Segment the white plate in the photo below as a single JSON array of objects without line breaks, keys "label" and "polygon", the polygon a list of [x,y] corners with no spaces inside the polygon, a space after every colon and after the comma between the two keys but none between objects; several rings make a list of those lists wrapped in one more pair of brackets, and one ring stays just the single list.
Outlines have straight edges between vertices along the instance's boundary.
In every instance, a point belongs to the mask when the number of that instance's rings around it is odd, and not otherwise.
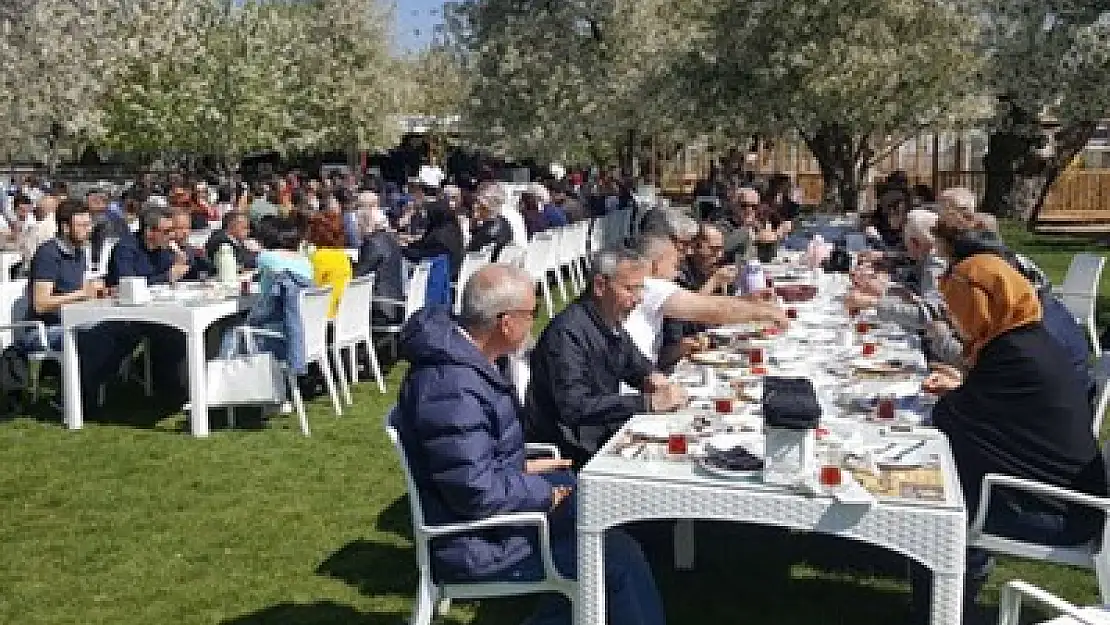
[{"label": "white plate", "polygon": [[838,503],[846,505],[864,505],[869,506],[875,504],[877,501],[876,497],[869,492],[852,477],[850,472],[846,471],[841,471],[847,481],[839,487],[830,490],[833,497]]},{"label": "white plate", "polygon": [[642,420],[633,423],[628,426],[628,432],[633,435],[658,440],[666,440],[670,433],[668,424],[666,420]]}]

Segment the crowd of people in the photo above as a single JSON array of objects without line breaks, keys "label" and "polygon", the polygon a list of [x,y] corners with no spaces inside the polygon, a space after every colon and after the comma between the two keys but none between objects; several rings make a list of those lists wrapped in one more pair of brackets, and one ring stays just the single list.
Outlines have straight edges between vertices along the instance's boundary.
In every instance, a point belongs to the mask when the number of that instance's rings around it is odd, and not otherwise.
[{"label": "crowd of people", "polygon": [[[737,295],[732,291],[738,263],[759,254],[758,242],[778,243],[791,232],[795,217],[753,188],[730,189],[720,212],[700,222],[679,211],[656,209],[642,214],[639,237],[628,247],[596,251],[585,293],[552,319],[532,346],[528,337],[536,312],[532,280],[513,266],[493,265],[479,271],[465,287],[461,316],[428,308],[406,325],[401,346],[412,366],[401,388],[396,421],[430,523],[451,523],[518,511],[549,511],[556,564],[563,576],[574,577],[574,475],[634,414],[673,411],[687,405],[686,393],[666,376],[666,366],[706,346],[698,334],[705,327],[751,321],[783,327],[790,323],[768,292]],[[921,335],[931,368],[921,391],[939,396],[930,423],[948,436],[970,519],[976,514],[983,475],[991,472],[1021,477],[1096,495],[1106,495],[1105,465],[1094,434],[1088,348],[1078,325],[1046,286],[1041,272],[1027,259],[1007,249],[991,219],[975,211],[974,195],[965,189],[948,190],[936,203],[892,189],[867,229],[872,249],[857,254],[844,314],[873,309],[880,319]],[[537,536],[528,530],[503,529],[434,542],[434,562],[439,579],[506,580],[540,575]],[[1101,528],[1101,512],[1008,492],[990,508],[988,531],[1044,544],[1071,545],[1090,540]],[[662,603],[641,549],[624,532],[607,535],[605,576],[611,623],[663,623]],[[987,552],[972,548],[967,555],[965,623],[980,623],[975,601],[992,565]],[[914,622],[929,622],[929,573],[916,565],[912,573]],[[517,402],[505,361],[524,357],[531,364],[525,402]],[[533,622],[570,622],[569,605],[553,598],[543,603]],[[526,458],[524,441],[557,444],[564,460],[539,462]]]}]

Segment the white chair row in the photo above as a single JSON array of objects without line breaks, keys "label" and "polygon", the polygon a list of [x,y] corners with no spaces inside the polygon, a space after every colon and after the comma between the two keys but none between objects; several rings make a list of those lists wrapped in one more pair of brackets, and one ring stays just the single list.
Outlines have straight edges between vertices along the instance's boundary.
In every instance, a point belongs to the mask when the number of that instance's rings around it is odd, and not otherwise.
[{"label": "white chair row", "polygon": [[1040,588],[1020,580],[1011,580],[1001,589],[999,599],[999,614],[998,625],[1019,625],[1022,621],[1020,617],[1021,606],[1023,597],[1031,599],[1060,613],[1059,617],[1042,623],[1041,625],[1105,625],[1110,622],[1110,614],[1105,607],[1078,607]]},{"label": "white chair row", "polygon": [[1101,354],[1100,340],[1096,322],[1096,307],[1101,275],[1105,265],[1105,256],[1086,253],[1080,253],[1073,256],[1063,283],[1055,291],[1067,308],[1086,331],[1095,354]]}]

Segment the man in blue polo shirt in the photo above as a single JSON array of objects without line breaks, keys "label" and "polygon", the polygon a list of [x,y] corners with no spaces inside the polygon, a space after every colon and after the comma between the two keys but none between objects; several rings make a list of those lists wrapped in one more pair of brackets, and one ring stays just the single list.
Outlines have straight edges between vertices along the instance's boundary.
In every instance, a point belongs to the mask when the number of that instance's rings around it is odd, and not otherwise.
[{"label": "man in blue polo shirt", "polygon": [[[92,218],[87,206],[77,200],[65,200],[56,211],[57,235],[40,246],[32,258],[29,275],[30,320],[41,321],[46,327],[46,346],[38,335],[28,333],[21,338],[21,344],[31,352],[48,348],[53,351],[62,351],[61,309],[65,305],[97,297],[105,287],[99,280],[85,280],[86,262],[84,249],[92,230]],[[83,395],[87,406],[95,406],[94,398],[99,387],[117,367],[135,343],[123,326],[103,323],[80,330],[77,336],[81,365]]]},{"label": "man in blue polo shirt", "polygon": [[173,283],[181,279],[189,270],[188,264],[178,263],[175,255],[169,246],[170,238],[173,229],[171,215],[167,210],[155,207],[149,207],[139,214],[139,232],[134,236],[126,236],[120,239],[114,248],[108,262],[106,281],[109,286],[117,286],[122,277],[145,277],[150,285]]}]

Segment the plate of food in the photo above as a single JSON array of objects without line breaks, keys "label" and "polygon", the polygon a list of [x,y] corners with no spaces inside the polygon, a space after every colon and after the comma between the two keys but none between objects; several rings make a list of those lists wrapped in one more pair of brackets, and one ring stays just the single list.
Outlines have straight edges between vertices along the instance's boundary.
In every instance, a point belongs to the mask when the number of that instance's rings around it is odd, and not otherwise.
[{"label": "plate of food", "polygon": [[668,424],[666,420],[654,419],[641,419],[628,424],[627,432],[632,436],[647,439],[665,441],[669,438],[670,433]]},{"label": "plate of food", "polygon": [[689,356],[690,361],[697,364],[713,366],[726,366],[739,364],[744,362],[744,357],[739,354],[715,350],[710,351],[696,352]]}]

